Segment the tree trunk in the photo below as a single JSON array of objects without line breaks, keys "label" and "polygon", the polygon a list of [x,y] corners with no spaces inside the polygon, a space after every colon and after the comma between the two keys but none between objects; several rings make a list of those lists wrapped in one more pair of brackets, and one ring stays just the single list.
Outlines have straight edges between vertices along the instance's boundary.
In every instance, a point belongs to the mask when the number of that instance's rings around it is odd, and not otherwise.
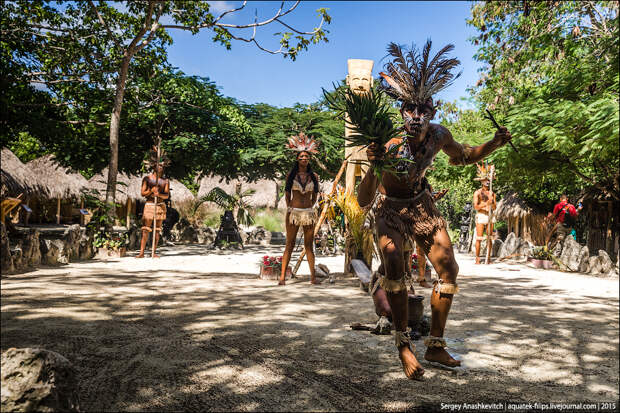
[{"label": "tree trunk", "polygon": [[280,199],[280,186],[281,188],[279,181],[276,181],[275,184],[275,192],[276,190],[275,196],[275,200],[274,209],[277,209]]},{"label": "tree trunk", "polygon": [[[115,202],[116,185],[118,169],[118,140],[120,124],[120,120],[124,97],[126,82],[128,74],[129,66],[132,56],[131,52],[126,52],[122,62],[121,68],[118,75],[116,86],[116,92],[113,109],[111,117],[109,138],[110,144],[110,155],[107,186],[106,189],[106,204],[110,204]],[[108,213],[111,218],[116,218],[116,213],[115,208],[109,208]]]}]

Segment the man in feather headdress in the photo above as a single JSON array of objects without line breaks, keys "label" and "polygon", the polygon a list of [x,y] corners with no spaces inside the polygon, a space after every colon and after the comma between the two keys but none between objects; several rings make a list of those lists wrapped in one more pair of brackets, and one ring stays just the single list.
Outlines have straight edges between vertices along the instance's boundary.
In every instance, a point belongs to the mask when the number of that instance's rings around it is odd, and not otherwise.
[{"label": "man in feather headdress", "polygon": [[446,224],[434,204],[425,175],[439,151],[445,151],[453,165],[465,165],[475,163],[511,140],[511,134],[504,128],[500,128],[493,139],[481,145],[474,147],[456,142],[448,129],[438,124],[430,123],[437,111],[432,96],[452,83],[456,76],[450,71],[461,62],[445,55],[455,47],[451,45],[443,47],[431,60],[430,55],[431,41],[427,40],[421,54],[414,47],[405,53],[400,46],[391,43],[387,50],[394,60],[385,65],[386,73],[381,72],[382,86],[386,93],[402,102],[400,112],[404,122],[404,136],[387,143],[384,147],[373,142],[367,149],[368,160],[376,164],[382,162],[388,148],[401,144],[396,157],[398,174],[383,173],[381,183],[371,169],[364,177],[358,188],[358,202],[363,207],[371,204],[378,190],[379,196],[376,213],[376,229],[385,270],[380,286],[386,291],[392,312],[395,329],[395,341],[406,376],[416,379],[422,376],[424,370],[414,355],[412,346],[406,333],[408,314],[403,245],[407,237],[412,237],[423,248],[439,277],[433,288],[431,299],[432,322],[430,336],[425,342],[427,348],[424,359],[450,367],[460,366],[460,362],[452,357],[445,349],[444,331],[453,296],[459,291],[456,282],[458,270]]},{"label": "man in feather headdress", "polygon": [[[473,208],[477,211],[475,219],[476,228],[475,259],[475,264],[480,264],[480,254],[481,242],[484,238],[484,232],[488,231],[487,235],[493,234],[493,229],[495,218],[491,217],[491,222],[489,225],[489,210],[495,210],[497,206],[496,197],[494,193],[490,190],[490,180],[494,178],[494,167],[477,164],[477,172],[478,176],[474,179],[481,182],[482,187],[475,191],[473,198]],[[488,246],[486,248],[493,248]]]},{"label": "man in feather headdress", "polygon": [[[146,198],[146,202],[143,212],[143,218],[142,235],[139,255],[135,258],[143,258],[146,245],[149,233],[153,231],[153,220],[155,220],[155,245],[157,245],[161,234],[163,221],[166,219],[166,209],[165,200],[169,198],[169,180],[163,177],[164,169],[170,162],[162,150],[158,160],[158,155],[157,148],[155,146],[150,152],[149,158],[146,162],[153,172],[143,178],[141,188],[141,195]],[[155,254],[152,257],[156,258],[159,256]]]}]

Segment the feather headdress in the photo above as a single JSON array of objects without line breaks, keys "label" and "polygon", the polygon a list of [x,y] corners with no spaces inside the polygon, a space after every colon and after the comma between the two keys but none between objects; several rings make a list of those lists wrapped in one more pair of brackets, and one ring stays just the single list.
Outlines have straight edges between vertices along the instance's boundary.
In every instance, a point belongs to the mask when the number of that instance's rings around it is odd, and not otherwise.
[{"label": "feather headdress", "polygon": [[[148,159],[143,161],[146,165],[152,169],[155,169],[158,163],[157,148],[158,147],[154,146],[150,150]],[[161,149],[159,159],[159,164],[165,167],[169,166],[171,162],[167,155],[163,149]]]},{"label": "feather headdress", "polygon": [[473,180],[482,181],[487,180],[496,178],[495,177],[495,168],[493,164],[486,165],[482,164],[476,163],[477,169],[477,177]]},{"label": "feather headdress", "polygon": [[318,153],[318,142],[301,131],[300,134],[289,137],[288,140],[287,148],[297,152],[306,152],[314,154]]},{"label": "feather headdress", "polygon": [[386,72],[379,72],[382,78],[381,87],[388,95],[404,103],[419,104],[427,103],[436,93],[450,85],[460,76],[462,72],[455,75],[450,72],[461,63],[457,58],[448,58],[447,54],[455,48],[451,43],[443,47],[433,58],[429,60],[432,41],[428,39],[420,54],[414,44],[409,51],[404,51],[403,47],[392,42],[388,45],[387,52],[394,59],[384,66]]}]

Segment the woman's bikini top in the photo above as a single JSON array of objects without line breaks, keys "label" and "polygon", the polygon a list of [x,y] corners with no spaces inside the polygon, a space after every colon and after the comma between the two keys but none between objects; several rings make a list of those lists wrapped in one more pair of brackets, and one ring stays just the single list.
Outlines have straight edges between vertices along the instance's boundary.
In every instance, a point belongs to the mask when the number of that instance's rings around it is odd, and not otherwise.
[{"label": "woman's bikini top", "polygon": [[302,188],[302,185],[299,178],[298,174],[293,180],[292,188],[290,189],[301,192],[303,194],[314,191],[314,183],[313,179],[309,176],[308,177],[308,181]]}]

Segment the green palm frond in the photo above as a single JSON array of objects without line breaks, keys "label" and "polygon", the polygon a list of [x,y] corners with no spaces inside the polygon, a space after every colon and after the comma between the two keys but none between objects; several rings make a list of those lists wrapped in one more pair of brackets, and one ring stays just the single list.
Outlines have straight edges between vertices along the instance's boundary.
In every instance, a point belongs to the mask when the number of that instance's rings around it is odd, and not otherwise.
[{"label": "green palm frond", "polygon": [[225,192],[222,188],[218,187],[214,187],[207,195],[201,198],[204,202],[213,202],[219,207],[225,210],[229,210],[233,209],[236,202],[234,195],[230,195]]}]

